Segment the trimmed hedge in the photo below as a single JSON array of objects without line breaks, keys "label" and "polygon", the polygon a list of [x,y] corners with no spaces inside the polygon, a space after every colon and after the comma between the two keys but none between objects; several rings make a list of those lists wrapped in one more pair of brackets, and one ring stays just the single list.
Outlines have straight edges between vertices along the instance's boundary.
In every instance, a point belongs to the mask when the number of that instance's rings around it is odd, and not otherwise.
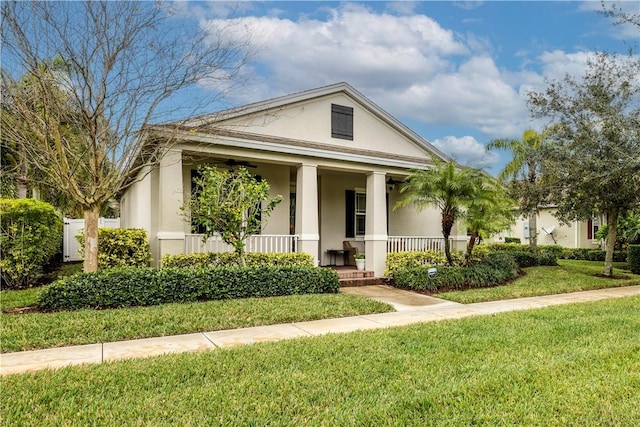
[{"label": "trimmed hedge", "polygon": [[[444,251],[428,250],[423,251],[407,251],[387,253],[386,260],[386,265],[385,276],[389,277],[393,277],[396,271],[400,269],[413,268],[427,266],[447,265],[447,262]],[[475,245],[472,255],[472,262],[479,261],[485,258],[489,252],[487,245]],[[455,266],[461,266],[464,260],[464,251],[452,251],[451,254]]]},{"label": "trimmed hedge", "polygon": [[508,244],[510,243],[521,244],[521,239],[516,237],[505,237],[504,239],[504,243]]},{"label": "trimmed hedge", "polygon": [[2,253],[0,260],[0,270],[2,282],[2,288],[15,289],[33,286],[43,274],[43,269],[61,249],[63,233],[63,220],[51,204],[31,199],[0,199],[0,246]]},{"label": "trimmed hedge", "polygon": [[467,267],[438,267],[437,276],[433,279],[429,279],[428,272],[429,268],[424,266],[397,270],[394,276],[394,281],[397,286],[415,290],[435,292],[444,289],[454,289],[488,287],[503,283],[518,276],[518,267],[512,255],[505,253],[496,252],[488,255],[484,260]]},{"label": "trimmed hedge", "polygon": [[627,262],[631,271],[636,274],[640,274],[640,245],[633,245],[629,244],[627,248]]},{"label": "trimmed hedge", "polygon": [[[223,267],[240,266],[238,256],[235,252],[215,253],[201,253],[170,255],[165,255],[162,259],[162,267],[167,268],[190,268]],[[314,267],[313,257],[309,254],[305,253],[251,253],[245,253],[245,261],[248,267],[273,266],[291,267],[295,266],[302,267]]]},{"label": "trimmed hedge", "polygon": [[[514,243],[492,243],[486,245],[489,251],[493,251],[526,252],[531,253],[531,249],[529,245]],[[552,253],[556,258],[561,258],[565,249],[559,245],[538,245],[538,254],[547,253]]]},{"label": "trimmed hedge", "polygon": [[59,280],[42,293],[38,303],[40,308],[47,311],[62,310],[72,310],[88,308],[97,309],[155,305],[167,303],[258,297],[266,297],[299,294],[322,293],[336,293],[340,287],[337,273],[330,269],[311,267],[271,267],[257,267],[193,268],[130,268],[105,270],[94,273],[84,273]]},{"label": "trimmed hedge", "polygon": [[[578,248],[565,248],[561,256],[562,259],[582,260],[593,261],[605,261],[606,251],[598,249]],[[616,250],[613,254],[613,262],[625,262],[627,258],[627,252],[625,251]]]},{"label": "trimmed hedge", "polygon": [[[144,229],[121,228],[98,228],[98,269],[104,269],[130,267],[148,267],[151,260],[151,254],[146,232]],[[81,251],[84,252],[84,235],[80,234],[77,238],[81,245]]]}]

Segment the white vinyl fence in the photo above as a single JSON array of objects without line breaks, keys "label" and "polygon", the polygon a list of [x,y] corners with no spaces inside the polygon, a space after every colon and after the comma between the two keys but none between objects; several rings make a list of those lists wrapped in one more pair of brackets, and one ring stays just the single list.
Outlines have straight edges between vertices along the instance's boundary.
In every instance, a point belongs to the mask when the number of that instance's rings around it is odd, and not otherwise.
[{"label": "white vinyl fence", "polygon": [[[84,227],[84,219],[74,219],[64,218],[63,247],[63,262],[82,261],[83,259],[83,255],[79,253],[81,248],[80,244],[76,238]],[[102,228],[120,228],[120,218],[99,218],[98,226]]]}]

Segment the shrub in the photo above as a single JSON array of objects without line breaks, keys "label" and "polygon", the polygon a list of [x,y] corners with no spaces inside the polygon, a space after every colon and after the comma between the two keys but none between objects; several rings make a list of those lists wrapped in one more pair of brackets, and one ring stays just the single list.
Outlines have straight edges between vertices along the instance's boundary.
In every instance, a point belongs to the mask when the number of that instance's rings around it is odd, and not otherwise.
[{"label": "shrub", "polygon": [[[240,266],[238,254],[234,252],[214,253],[211,252],[207,253],[201,253],[170,255],[165,255],[162,259],[162,268],[171,268],[175,267],[186,268],[223,267]],[[271,266],[294,267],[292,266],[305,267],[314,267],[313,257],[309,254],[305,253],[252,253],[245,253],[245,260],[248,267]]]},{"label": "shrub", "polygon": [[640,274],[640,245],[634,245],[630,244],[627,248],[627,262],[631,271],[636,274]]},{"label": "shrub", "polygon": [[[386,260],[386,265],[385,276],[392,278],[397,270],[417,267],[446,265],[447,262],[444,251],[428,250],[423,251],[407,251],[387,253]],[[464,259],[464,254],[460,251],[452,251],[451,254],[455,265],[461,265]],[[481,253],[485,250],[480,248],[477,253],[474,249],[474,254]]]},{"label": "shrub", "polygon": [[486,245],[490,252],[500,251],[517,252],[515,251],[522,252],[530,252],[530,246],[517,243],[491,243]]},{"label": "shrub", "polygon": [[538,258],[537,256],[530,252],[522,251],[505,251],[501,253],[503,253],[511,255],[515,261],[519,268],[533,267],[539,265]]},{"label": "shrub", "polygon": [[[604,261],[606,256],[606,251],[598,249],[578,248],[565,248],[559,258],[566,259],[596,261]],[[627,257],[626,251],[615,250],[613,254],[613,261],[618,262],[625,262]]]},{"label": "shrub", "polygon": [[[98,228],[98,268],[103,269],[127,267],[147,267],[151,259],[150,247],[147,238],[146,231],[142,229],[116,228]],[[81,233],[77,238],[81,245],[81,251],[84,251],[84,237]]]},{"label": "shrub", "polygon": [[505,237],[504,239],[504,243],[508,243],[506,244],[512,243],[519,244],[521,243],[521,239],[520,238],[512,237]]},{"label": "shrub", "polygon": [[321,293],[336,293],[340,287],[337,273],[330,269],[311,267],[270,267],[168,268],[157,269],[149,268],[130,268],[103,270],[96,273],[83,273],[60,280],[52,285],[40,296],[39,305],[42,310],[70,310],[86,308],[98,309],[154,305],[175,302],[187,302],[255,297],[265,297],[298,294]]},{"label": "shrub", "polygon": [[399,269],[395,272],[394,281],[399,286],[411,289],[434,292],[444,289],[458,289],[472,287],[472,288],[494,286],[517,277],[518,273],[518,267],[512,256],[506,253],[491,253],[483,260],[475,263],[468,267],[438,267],[438,272],[435,278],[430,279],[428,273],[429,268],[425,266],[415,267],[404,269]]},{"label": "shrub", "polygon": [[22,288],[35,285],[37,281],[43,274],[43,268],[60,250],[62,241],[63,225],[61,217],[50,204],[32,199],[0,199],[0,246],[2,250],[2,256],[0,260],[0,268],[3,288]]},{"label": "shrub", "polygon": [[554,254],[556,253],[550,252],[540,252],[537,257],[538,261],[538,265],[543,266],[557,266],[558,264],[557,259],[560,258]]}]

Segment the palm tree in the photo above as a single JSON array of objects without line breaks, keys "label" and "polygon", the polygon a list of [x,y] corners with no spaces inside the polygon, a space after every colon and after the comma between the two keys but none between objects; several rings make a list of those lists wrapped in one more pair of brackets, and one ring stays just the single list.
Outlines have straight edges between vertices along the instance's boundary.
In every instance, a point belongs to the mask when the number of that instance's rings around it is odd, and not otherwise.
[{"label": "palm tree", "polygon": [[414,170],[400,190],[401,194],[406,194],[405,198],[399,201],[396,206],[416,205],[420,209],[434,204],[441,210],[441,220],[442,232],[445,243],[445,253],[449,265],[453,265],[449,239],[453,225],[463,212],[465,207],[470,204],[474,191],[474,177],[479,171],[466,167],[460,168],[453,160],[446,162],[433,158],[433,166],[425,170]]},{"label": "palm tree", "polygon": [[535,130],[529,129],[524,132],[521,140],[515,139],[495,139],[486,146],[488,150],[500,149],[511,151],[512,159],[504,168],[498,176],[503,182],[511,181],[512,196],[519,201],[522,213],[528,216],[529,224],[529,238],[532,253],[537,253],[537,220],[538,207],[542,200],[539,188],[540,162],[539,158],[540,150],[544,138],[543,134],[538,134]]},{"label": "palm tree", "polygon": [[514,223],[513,213],[511,209],[514,203],[508,196],[503,186],[497,181],[484,174],[478,174],[475,184],[476,186],[473,198],[468,206],[464,216],[466,226],[470,236],[467,246],[464,263],[465,266],[469,265],[474,246],[478,238],[486,238],[492,235],[510,227]]}]

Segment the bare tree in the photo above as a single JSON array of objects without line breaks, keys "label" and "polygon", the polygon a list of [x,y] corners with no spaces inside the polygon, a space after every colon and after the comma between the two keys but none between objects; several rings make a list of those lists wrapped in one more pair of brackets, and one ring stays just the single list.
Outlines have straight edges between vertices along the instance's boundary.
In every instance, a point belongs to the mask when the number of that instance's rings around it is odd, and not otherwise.
[{"label": "bare tree", "polygon": [[[31,165],[37,167],[46,179],[83,208],[85,221],[85,271],[96,271],[98,244],[97,228],[100,206],[130,182],[122,179],[124,169],[134,175],[159,161],[162,155],[156,145],[147,143],[139,130],[152,121],[175,120],[178,115],[195,112],[202,105],[194,105],[194,93],[207,93],[209,103],[223,98],[240,83],[243,66],[252,52],[249,32],[230,27],[208,27],[206,31],[191,21],[174,15],[169,4],[121,1],[43,2],[2,2],[2,79],[3,105],[12,114],[4,114],[22,125],[13,127],[3,125],[4,136],[19,144]],[[41,64],[55,59],[62,67],[55,70],[42,69]],[[198,84],[205,81],[219,89],[208,91]],[[172,143],[170,134],[163,145],[167,147]],[[26,78],[30,83],[29,88],[22,84]],[[130,162],[134,155],[138,161]]]}]

